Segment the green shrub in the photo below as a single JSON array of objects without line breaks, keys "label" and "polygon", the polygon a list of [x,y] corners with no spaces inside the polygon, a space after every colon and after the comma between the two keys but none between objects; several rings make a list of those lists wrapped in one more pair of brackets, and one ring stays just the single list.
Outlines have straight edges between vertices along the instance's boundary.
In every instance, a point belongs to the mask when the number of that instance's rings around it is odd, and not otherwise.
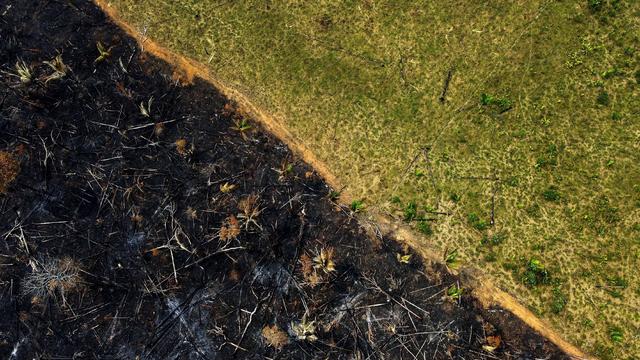
[{"label": "green shrub", "polygon": [[604,5],[604,1],[602,0],[587,0],[587,4],[590,11],[595,13],[601,11]]},{"label": "green shrub", "polygon": [[522,275],[522,281],[526,286],[531,287],[535,287],[541,285],[548,284],[550,281],[550,276],[548,271],[542,263],[538,259],[532,258],[526,263],[525,270]]},{"label": "green shrub", "polygon": [[404,211],[404,220],[408,222],[412,221],[413,220],[417,217],[417,205],[415,201],[411,201],[405,206]]},{"label": "green shrub", "polygon": [[542,194],[544,199],[548,201],[552,201],[555,202],[559,200],[560,200],[560,194],[557,188],[557,187],[553,186],[553,185],[544,190]]},{"label": "green shrub", "polygon": [[609,93],[603,90],[598,95],[596,99],[597,104],[601,105],[602,106],[606,106],[610,105],[610,98]]}]

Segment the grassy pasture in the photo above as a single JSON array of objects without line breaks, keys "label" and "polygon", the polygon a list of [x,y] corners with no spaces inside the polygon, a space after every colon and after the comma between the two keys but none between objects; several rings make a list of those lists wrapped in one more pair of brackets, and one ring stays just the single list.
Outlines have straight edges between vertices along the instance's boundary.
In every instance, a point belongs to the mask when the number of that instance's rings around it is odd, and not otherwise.
[{"label": "grassy pasture", "polygon": [[416,1],[316,1],[112,0],[124,17],[158,42],[208,64],[222,80],[242,90],[260,106],[275,114],[326,163],[367,207],[387,211],[413,224],[432,242],[448,253],[450,264],[472,264],[487,270],[496,282],[549,321],[571,341],[603,359],[640,357],[640,54],[640,1],[626,0],[448,2]]}]

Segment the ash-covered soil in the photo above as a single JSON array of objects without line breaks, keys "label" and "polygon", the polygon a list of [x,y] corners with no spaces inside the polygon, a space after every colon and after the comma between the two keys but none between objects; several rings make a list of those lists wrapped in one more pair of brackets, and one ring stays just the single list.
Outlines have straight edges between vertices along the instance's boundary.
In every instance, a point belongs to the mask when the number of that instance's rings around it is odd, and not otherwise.
[{"label": "ash-covered soil", "polygon": [[0,174],[0,323],[0,357],[12,359],[419,359],[565,358],[559,350],[506,312],[482,310],[455,277],[439,266],[426,267],[411,252],[385,237],[369,238],[349,209],[336,203],[337,194],[280,142],[264,131],[207,83],[181,84],[172,77],[171,67],[147,55],[92,4],[85,1],[0,1]]}]

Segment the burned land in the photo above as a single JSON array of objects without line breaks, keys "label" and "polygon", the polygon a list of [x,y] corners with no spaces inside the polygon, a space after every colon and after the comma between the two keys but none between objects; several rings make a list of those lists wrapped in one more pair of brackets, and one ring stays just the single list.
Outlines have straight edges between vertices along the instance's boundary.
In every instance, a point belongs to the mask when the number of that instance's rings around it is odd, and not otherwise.
[{"label": "burned land", "polygon": [[173,76],[172,67],[144,53],[139,45],[106,19],[97,6],[85,1],[0,1],[0,321],[0,357],[15,359],[145,358],[152,359],[375,358],[428,359],[563,358],[561,351],[501,309],[483,309],[444,265],[426,264],[411,250],[382,235],[364,229],[356,210],[339,204],[339,195],[283,145],[206,82],[182,83]]}]

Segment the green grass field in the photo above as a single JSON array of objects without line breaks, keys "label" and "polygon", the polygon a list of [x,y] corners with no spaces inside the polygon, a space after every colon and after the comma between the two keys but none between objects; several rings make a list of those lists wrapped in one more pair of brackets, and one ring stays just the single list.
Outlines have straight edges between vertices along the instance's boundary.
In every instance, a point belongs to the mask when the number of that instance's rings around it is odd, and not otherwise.
[{"label": "green grass field", "polygon": [[[450,254],[448,262],[485,268],[494,281],[555,326],[569,340],[603,359],[630,359],[640,357],[640,35],[640,0],[626,0],[443,2],[425,1],[315,1],[111,0],[124,18],[158,42],[209,65],[218,78],[242,91],[257,104],[281,119],[296,137],[304,141],[369,209],[387,211],[414,224],[431,242]],[[446,87],[446,102],[439,101]]]}]

